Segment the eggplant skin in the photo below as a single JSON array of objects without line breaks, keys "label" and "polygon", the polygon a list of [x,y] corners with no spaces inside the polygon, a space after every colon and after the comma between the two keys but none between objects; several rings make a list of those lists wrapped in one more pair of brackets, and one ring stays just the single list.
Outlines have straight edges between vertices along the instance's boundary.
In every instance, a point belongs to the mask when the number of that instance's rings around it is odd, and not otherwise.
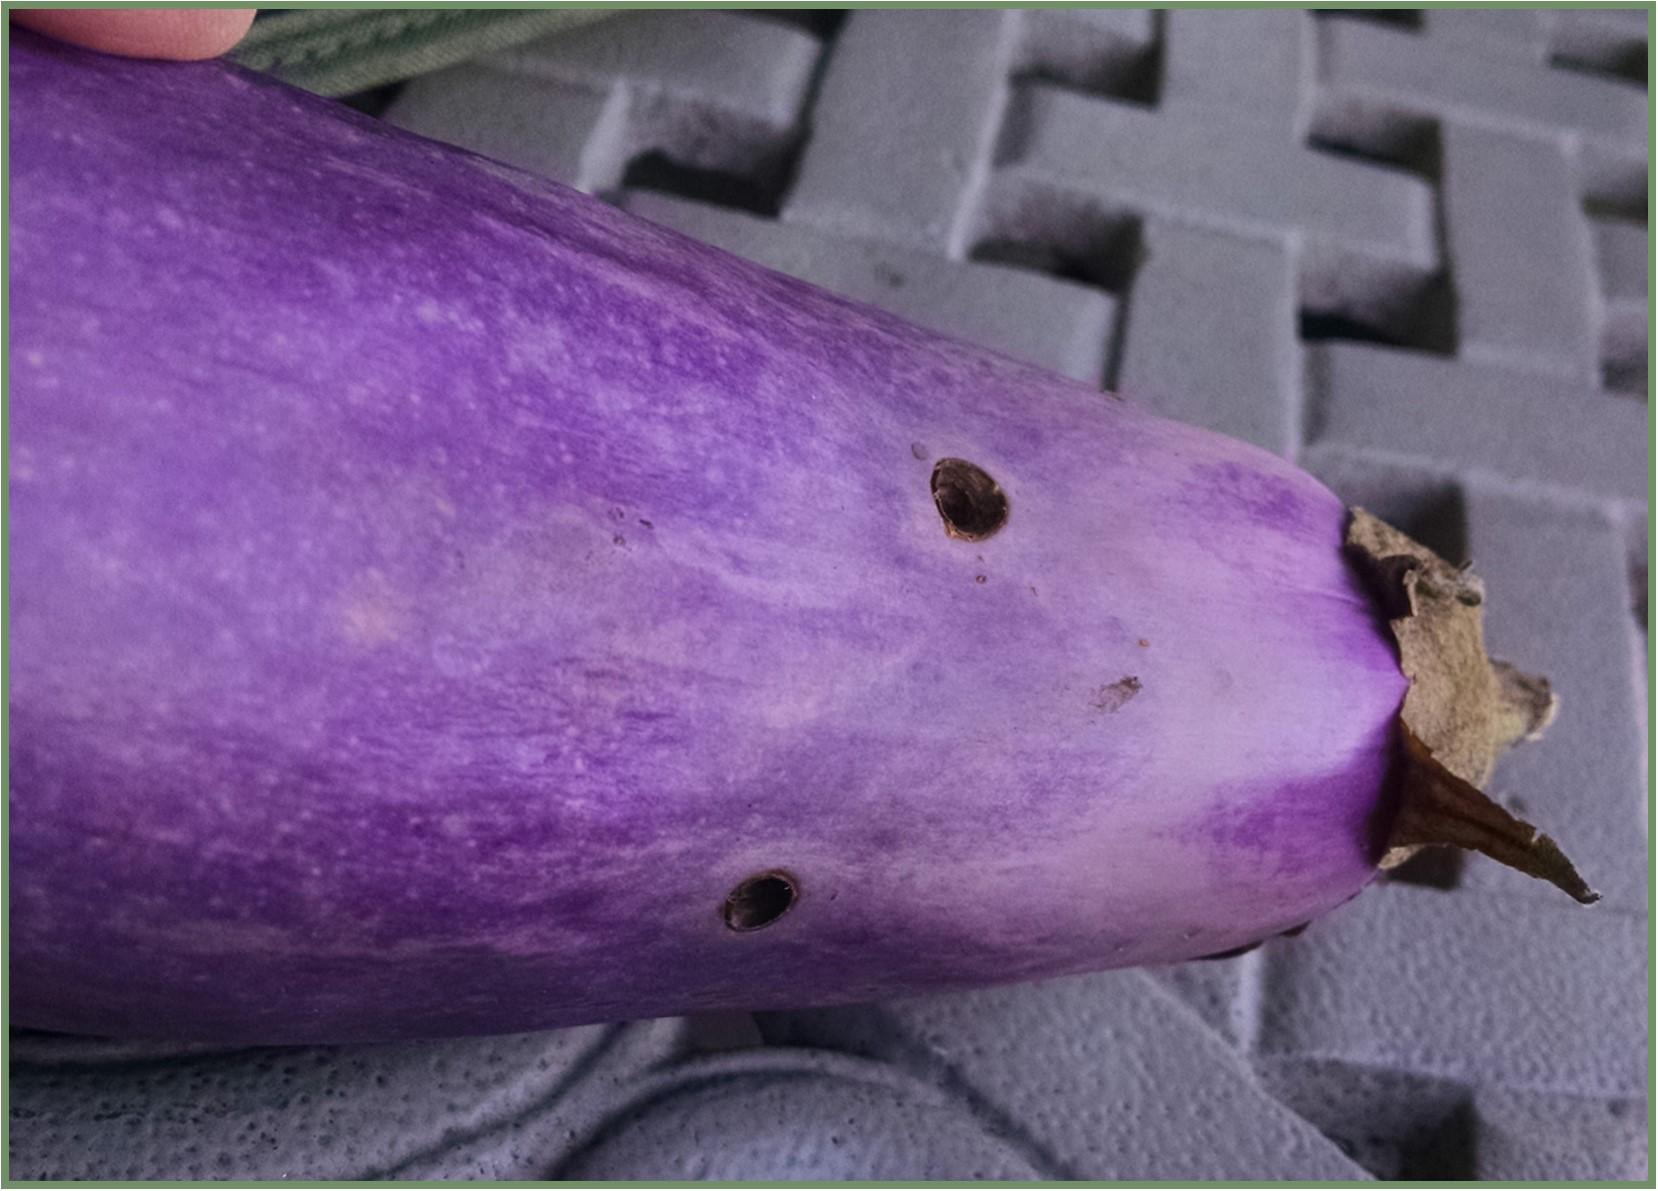
[{"label": "eggplant skin", "polygon": [[[1344,506],[1317,482],[1275,457],[858,306],[483,159],[419,139],[224,64],[146,64],[75,51],[13,29],[11,44],[10,743],[11,1009],[17,1025],[122,1036],[304,1042],[499,1032],[710,1009],[801,1007],[1213,954],[1306,922],[1369,882],[1386,832],[1403,678],[1387,630],[1342,556]],[[948,533],[931,486],[940,460],[965,460],[1000,486],[1006,522],[977,541]],[[787,910],[757,930],[732,927],[769,895]]]}]

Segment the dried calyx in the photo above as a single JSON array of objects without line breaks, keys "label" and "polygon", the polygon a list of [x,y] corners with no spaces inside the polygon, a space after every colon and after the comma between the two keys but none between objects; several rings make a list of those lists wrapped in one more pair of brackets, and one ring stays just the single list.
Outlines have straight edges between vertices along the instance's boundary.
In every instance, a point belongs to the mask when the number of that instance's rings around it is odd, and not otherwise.
[{"label": "dried calyx", "polygon": [[1531,876],[1551,882],[1585,905],[1599,899],[1550,837],[1509,813],[1482,791],[1499,754],[1518,743],[1538,738],[1554,717],[1557,701],[1545,679],[1525,674],[1486,655],[1483,638],[1483,587],[1467,569],[1454,567],[1414,540],[1360,509],[1351,510],[1346,542],[1350,552],[1371,581],[1398,644],[1401,669],[1411,682],[1400,713],[1402,748],[1399,804],[1381,867],[1394,867],[1425,846],[1452,845],[1479,852]]}]

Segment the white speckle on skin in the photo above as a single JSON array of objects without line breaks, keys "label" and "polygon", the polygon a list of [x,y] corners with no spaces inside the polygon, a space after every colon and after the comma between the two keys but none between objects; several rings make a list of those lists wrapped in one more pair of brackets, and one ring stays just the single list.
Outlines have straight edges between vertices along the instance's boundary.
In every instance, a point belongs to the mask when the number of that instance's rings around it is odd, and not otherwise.
[{"label": "white speckle on skin", "polygon": [[421,323],[428,326],[449,326],[470,333],[480,333],[485,325],[480,319],[453,308],[446,308],[437,302],[429,298],[421,301],[414,311],[415,318]]},{"label": "white speckle on skin", "polygon": [[432,642],[431,656],[434,667],[444,678],[459,679],[479,672],[484,667],[475,653],[454,637],[442,634]]},{"label": "white speckle on skin", "polygon": [[185,222],[180,213],[171,207],[163,205],[156,209],[156,222],[162,227],[169,230],[180,230],[185,226]]}]

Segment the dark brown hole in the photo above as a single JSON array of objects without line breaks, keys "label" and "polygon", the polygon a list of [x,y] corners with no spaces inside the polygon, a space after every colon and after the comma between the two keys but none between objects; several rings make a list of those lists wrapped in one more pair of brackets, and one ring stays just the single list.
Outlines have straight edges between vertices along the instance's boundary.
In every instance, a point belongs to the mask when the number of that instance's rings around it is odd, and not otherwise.
[{"label": "dark brown hole", "polygon": [[768,926],[787,912],[796,900],[797,892],[794,880],[785,873],[774,871],[748,878],[737,885],[727,897],[722,908],[722,915],[728,927],[736,931],[753,931]]},{"label": "dark brown hole", "polygon": [[933,498],[950,536],[972,541],[982,540],[992,535],[1004,525],[1008,516],[1008,502],[998,484],[982,468],[961,459],[948,458],[939,461],[932,472],[931,487]]}]

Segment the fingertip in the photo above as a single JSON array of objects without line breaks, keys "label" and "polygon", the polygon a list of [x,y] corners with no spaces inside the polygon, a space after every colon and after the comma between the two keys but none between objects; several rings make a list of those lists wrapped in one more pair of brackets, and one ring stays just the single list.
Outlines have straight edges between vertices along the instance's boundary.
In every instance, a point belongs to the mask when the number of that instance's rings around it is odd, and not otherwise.
[{"label": "fingertip", "polygon": [[230,50],[245,36],[255,17],[254,9],[12,9],[9,14],[15,22],[45,34],[98,51],[126,56],[186,60],[211,58]]},{"label": "fingertip", "polygon": [[178,56],[199,59],[219,56],[234,48],[248,32],[256,16],[254,9],[216,9],[189,12],[190,27],[183,32],[182,43],[190,52]]}]

